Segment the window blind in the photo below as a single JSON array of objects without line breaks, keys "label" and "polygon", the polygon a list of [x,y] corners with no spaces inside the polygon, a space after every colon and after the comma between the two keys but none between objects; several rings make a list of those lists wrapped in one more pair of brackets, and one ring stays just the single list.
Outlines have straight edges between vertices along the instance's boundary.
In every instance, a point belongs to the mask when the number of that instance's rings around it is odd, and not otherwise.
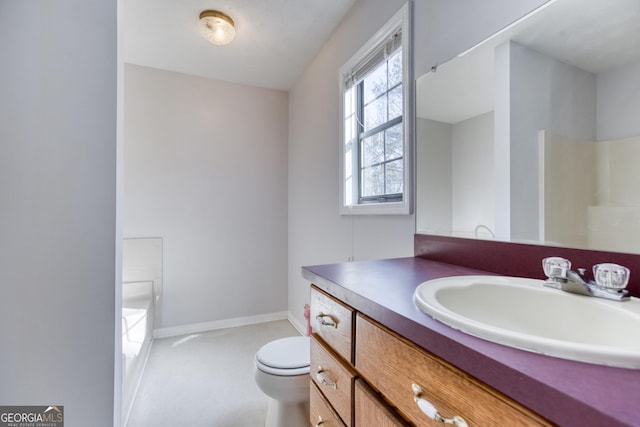
[{"label": "window blind", "polygon": [[402,47],[402,33],[401,28],[398,28],[386,41],[378,45],[359,62],[344,76],[345,80],[345,86],[347,89],[355,85],[361,81],[379,64],[384,61],[399,49]]}]

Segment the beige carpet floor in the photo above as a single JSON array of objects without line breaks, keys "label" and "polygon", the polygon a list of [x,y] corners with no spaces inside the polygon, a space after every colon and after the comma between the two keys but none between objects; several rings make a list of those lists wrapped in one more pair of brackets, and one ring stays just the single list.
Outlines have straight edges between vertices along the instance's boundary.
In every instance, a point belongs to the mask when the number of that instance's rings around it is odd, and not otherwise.
[{"label": "beige carpet floor", "polygon": [[174,427],[178,426],[201,427],[262,427],[269,399],[255,385],[253,375],[253,359],[257,350],[268,341],[283,337],[300,334],[287,320],[278,321],[155,340],[128,420],[127,427]]}]

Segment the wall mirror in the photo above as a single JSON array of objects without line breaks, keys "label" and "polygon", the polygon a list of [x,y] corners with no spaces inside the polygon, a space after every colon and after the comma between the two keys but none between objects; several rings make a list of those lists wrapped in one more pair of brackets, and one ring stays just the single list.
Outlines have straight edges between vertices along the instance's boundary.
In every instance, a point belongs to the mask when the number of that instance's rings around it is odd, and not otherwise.
[{"label": "wall mirror", "polygon": [[417,79],[416,86],[416,233],[490,239],[634,253],[640,253],[640,0],[557,0],[548,3],[489,39]]}]

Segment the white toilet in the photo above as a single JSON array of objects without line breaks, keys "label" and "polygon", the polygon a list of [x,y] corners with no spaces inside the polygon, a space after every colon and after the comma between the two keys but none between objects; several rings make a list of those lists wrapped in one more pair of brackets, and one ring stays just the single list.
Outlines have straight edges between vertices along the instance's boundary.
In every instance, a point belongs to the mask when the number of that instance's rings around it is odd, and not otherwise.
[{"label": "white toilet", "polygon": [[264,427],[305,427],[309,425],[309,392],[310,338],[305,336],[299,337],[289,337],[275,340],[264,345],[256,352],[254,373],[256,384],[270,399]]}]

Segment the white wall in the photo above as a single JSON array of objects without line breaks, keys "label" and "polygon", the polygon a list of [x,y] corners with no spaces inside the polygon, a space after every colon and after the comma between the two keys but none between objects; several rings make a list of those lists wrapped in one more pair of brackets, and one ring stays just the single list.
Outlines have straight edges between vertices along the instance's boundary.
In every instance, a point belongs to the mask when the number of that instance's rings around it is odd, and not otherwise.
[{"label": "white wall", "polygon": [[124,237],[163,237],[164,264],[162,318],[163,328],[286,311],[287,208],[287,93],[212,80],[126,64],[125,73],[125,186]]},{"label": "white wall", "polygon": [[[420,139],[417,143],[416,152],[416,161],[419,166],[416,171],[417,187],[419,191],[416,195],[416,210],[421,213],[416,217],[416,231],[420,233],[475,237],[475,226],[482,224],[494,230],[494,135],[493,128],[495,119],[492,111],[454,124],[450,124],[417,117],[416,126]],[[491,236],[484,229],[483,236]]]},{"label": "white wall", "polygon": [[[308,284],[300,276],[300,266],[365,259],[409,256],[413,255],[413,235],[415,228],[413,215],[401,216],[342,217],[338,213],[339,98],[338,87],[338,69],[349,58],[405,3],[400,0],[361,0],[356,3],[318,55],[290,92],[289,141],[289,311],[302,323],[302,308],[308,297]],[[414,64],[415,78],[425,73],[434,65],[439,64],[472,46],[541,4],[544,0],[525,0],[514,2],[495,0],[479,2],[475,0],[415,0],[414,6],[415,59]]]},{"label": "white wall", "polygon": [[494,109],[494,130],[495,144],[494,148],[495,210],[495,234],[497,240],[511,241],[511,126],[510,95],[511,91],[510,54],[511,43],[503,43],[495,48]]},{"label": "white wall", "polygon": [[[539,217],[538,130],[546,130],[575,139],[594,140],[596,133],[596,75],[564,63],[510,41],[509,55],[510,89],[509,99],[511,170],[511,240],[537,241],[539,237]],[[503,107],[496,101],[496,115],[506,113]]]},{"label": "white wall", "polygon": [[484,225],[494,231],[494,204],[495,199],[494,176],[494,115],[492,111],[454,124],[452,131],[452,230],[458,235],[475,238],[475,228],[479,225]]},{"label": "white wall", "polygon": [[597,141],[632,137],[640,135],[640,98],[640,62],[602,73],[597,76],[598,109],[597,126]]},{"label": "white wall", "polygon": [[0,157],[0,268],[0,403],[4,405],[64,405],[66,426],[110,426],[120,423],[114,417],[114,355],[120,352],[116,340],[116,206],[116,73],[116,3],[97,0],[60,0],[55,2],[35,1],[0,1],[0,51],[2,55],[0,101],[0,140],[3,148]]},{"label": "white wall", "polygon": [[339,117],[338,110],[339,102],[338,69],[354,53],[403,5],[403,0],[358,1],[340,26],[290,93],[289,120],[289,311],[302,322],[303,306],[308,300],[308,283],[301,279],[300,268],[304,265],[341,262],[346,262],[349,258],[362,259],[412,255],[412,235],[414,227],[412,215],[368,217],[339,215]]},{"label": "white wall", "polygon": [[420,191],[416,192],[416,212],[420,212],[416,217],[416,232],[421,233],[450,235],[452,228],[452,197],[453,193],[452,186],[453,169],[452,156],[452,139],[453,125],[446,123],[418,117],[416,121],[416,134],[420,139],[416,141],[416,164],[420,165],[416,170],[416,188]]}]

